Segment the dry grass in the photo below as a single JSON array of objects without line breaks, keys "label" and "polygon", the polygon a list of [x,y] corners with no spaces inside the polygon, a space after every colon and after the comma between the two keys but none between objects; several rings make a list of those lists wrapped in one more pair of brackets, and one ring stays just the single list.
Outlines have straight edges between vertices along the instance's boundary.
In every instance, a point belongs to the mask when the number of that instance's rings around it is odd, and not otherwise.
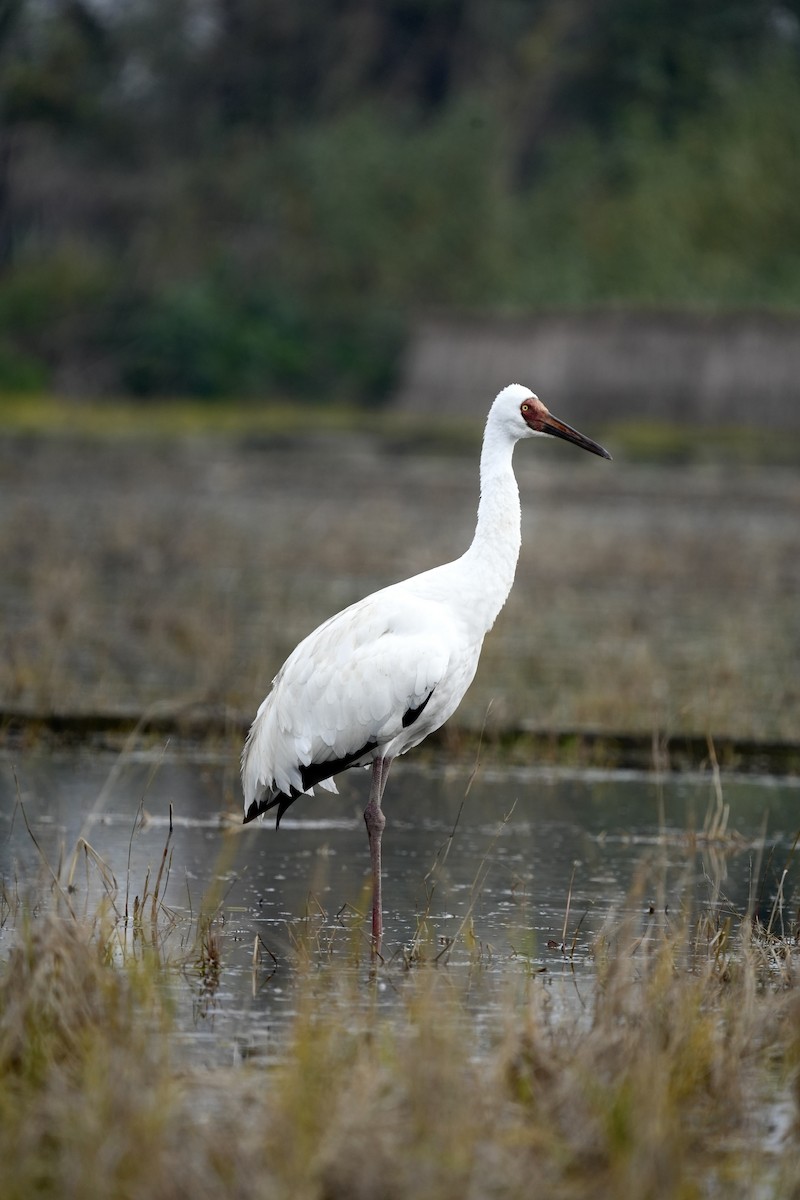
[{"label": "dry grass", "polygon": [[[4,915],[16,924],[14,945],[0,976],[0,1184],[6,1200],[36,1196],[126,1197],[225,1196],[301,1200],[505,1197],[592,1198],[797,1197],[800,1174],[800,994],[796,978],[796,928],[784,936],[715,911],[610,920],[593,949],[592,981],[583,980],[584,1006],[561,1004],[546,975],[509,971],[494,1002],[492,1027],[477,1026],[472,998],[486,967],[465,938],[461,968],[434,967],[419,957],[371,975],[305,941],[295,957],[295,1010],[276,1062],[249,1060],[235,1070],[199,1070],[176,1049],[169,994],[176,966],[189,974],[192,987],[211,995],[224,979],[224,944],[211,917],[197,917],[192,944],[157,902],[144,926],[118,920],[112,906],[103,905],[90,922],[70,917],[61,902],[61,914],[27,918],[18,906]],[[377,1002],[385,985],[397,991],[391,1011]]]},{"label": "dry grass", "polygon": [[[460,553],[471,535],[477,496],[477,441],[468,454],[404,453],[370,433],[282,435],[270,433],[141,438],[8,436],[0,444],[0,479],[8,499],[0,519],[6,649],[0,660],[0,705],[69,712],[208,702],[251,714],[287,651],[317,622],[366,591]],[[524,509],[523,552],[512,598],[486,643],[481,669],[457,719],[479,729],[490,704],[494,727],[623,729],[667,736],[684,732],[758,738],[795,738],[800,724],[798,593],[800,589],[800,493],[796,472],[781,468],[635,465],[620,458],[610,464],[539,446],[520,446],[516,458]]]},{"label": "dry grass", "polygon": [[[453,955],[427,943],[424,917],[411,950],[368,978],[357,921],[337,937],[337,954],[313,913],[294,939],[294,1013],[275,1061],[246,1060],[238,1069],[200,1070],[182,1051],[171,999],[182,978],[206,1006],[225,988],[226,958],[217,896],[206,897],[188,924],[163,906],[173,846],[167,836],[163,854],[142,886],[121,888],[89,844],[79,844],[83,863],[102,880],[103,903],[78,916],[69,890],[71,865],[53,872],[45,895],[0,894],[0,921],[12,948],[0,971],[0,1193],[5,1200],[39,1197],[322,1200],[515,1198],[800,1199],[800,1022],[796,914],[777,910],[765,929],[721,903],[669,916],[661,906],[641,923],[610,918],[589,957],[571,965],[584,1004],[560,1003],[558,989],[519,958],[495,985],[490,1024],[476,1019],[475,997],[492,974],[468,920]],[[334,608],[389,578],[442,561],[467,542],[476,489],[474,458],[392,456],[372,440],[248,445],[224,440],[3,442],[0,467],[10,500],[0,521],[7,646],[0,663],[2,703],[76,710],[214,698],[249,711],[294,639]],[[796,680],[800,492],[792,473],[611,469],[606,473],[518,455],[526,519],[524,555],[513,600],[493,636],[463,719],[479,728],[493,695],[492,721],[673,731],[717,729],[749,736],[796,736],[800,706]],[[257,943],[252,966],[268,1011],[273,963]],[[396,994],[390,1009],[379,1002],[384,987]],[[725,831],[724,805],[710,833]],[[625,911],[643,911],[638,893]]]}]

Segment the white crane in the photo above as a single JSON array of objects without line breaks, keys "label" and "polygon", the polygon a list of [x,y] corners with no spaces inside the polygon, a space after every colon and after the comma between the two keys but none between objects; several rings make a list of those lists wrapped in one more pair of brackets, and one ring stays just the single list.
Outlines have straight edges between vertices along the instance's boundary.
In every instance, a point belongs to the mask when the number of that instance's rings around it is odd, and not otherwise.
[{"label": "white crane", "polygon": [[513,583],[521,542],[521,510],[511,458],[516,441],[538,435],[554,435],[609,460],[606,449],[551,415],[535,394],[517,383],[500,391],[487,417],[480,462],[480,497],[475,534],[470,546],[460,558],[375,592],[328,619],[298,645],[281,668],[250,729],[241,760],[245,824],[276,806],[277,822],[300,794],[312,794],[315,785],[337,792],[333,776],[350,767],[372,765],[371,789],[364,815],[370,846],[373,884],[372,951],[380,955],[382,932],[381,875],[381,837],[385,822],[381,804],[391,762],[441,726],[456,710],[475,674],[483,641],[506,601]]}]

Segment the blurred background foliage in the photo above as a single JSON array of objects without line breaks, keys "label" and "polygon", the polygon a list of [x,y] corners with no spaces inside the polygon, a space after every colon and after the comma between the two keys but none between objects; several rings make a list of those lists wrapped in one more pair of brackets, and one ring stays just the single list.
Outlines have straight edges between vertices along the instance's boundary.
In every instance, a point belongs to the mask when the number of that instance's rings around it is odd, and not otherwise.
[{"label": "blurred background foliage", "polygon": [[390,393],[414,312],[435,306],[488,310],[597,304],[800,307],[800,0],[316,0],[0,0],[0,389],[92,394],[252,396],[268,391],[310,400],[378,402]]}]

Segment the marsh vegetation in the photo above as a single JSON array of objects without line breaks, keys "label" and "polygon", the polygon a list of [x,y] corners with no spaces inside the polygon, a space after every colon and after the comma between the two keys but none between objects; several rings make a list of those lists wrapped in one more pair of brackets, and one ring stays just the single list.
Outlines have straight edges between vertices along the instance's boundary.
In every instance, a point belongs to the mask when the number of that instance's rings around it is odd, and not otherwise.
[{"label": "marsh vegetation", "polygon": [[[443,793],[451,801],[410,850],[402,819],[431,807],[420,776],[395,789],[397,837],[387,840],[389,891],[403,894],[391,957],[371,968],[366,902],[342,868],[364,838],[357,813],[325,827],[311,801],[311,832],[258,830],[253,838],[197,818],[194,843],[180,813],[189,797],[217,795],[225,763],[196,765],[182,800],[168,764],[134,754],[104,763],[111,786],[95,793],[91,766],[72,755],[12,783],[4,762],[4,860],[0,920],[0,1176],[4,1197],[280,1197],[609,1197],[793,1197],[800,1174],[800,1063],[795,841],[787,827],[770,845],[755,829],[766,797],[779,823],[796,815],[793,789],[733,792],[731,820],[719,776],[694,781],[687,791],[703,806],[692,829],[686,784],[661,791],[651,780],[557,783],[542,777],[451,779]],[[624,827],[637,807],[642,811],[638,838]],[[70,794],[69,776],[80,777],[83,808]],[[403,893],[414,878],[416,907]],[[305,908],[291,898],[307,888]],[[518,809],[502,815],[512,794]]]},{"label": "marsh vegetation", "polygon": [[[517,458],[525,518],[521,567],[511,602],[489,638],[479,679],[444,742],[397,766],[385,848],[387,957],[372,973],[364,924],[366,852],[359,778],[347,778],[340,800],[314,798],[280,828],[241,834],[237,766],[242,727],[290,645],[328,613],[375,586],[458,554],[472,531],[479,429],[453,440],[353,426],[262,428],[230,411],[218,428],[183,413],[181,429],[94,426],[85,408],[56,436],[20,426],[0,441],[5,656],[0,661],[4,721],[0,754],[0,1185],[4,1197],[71,1196],[398,1197],[604,1197],[793,1197],[798,1194],[797,779],[719,774],[716,736],[793,741],[798,725],[796,605],[800,495],[794,470],[780,464],[644,461],[631,453],[624,472],[599,474],[546,454]],[[569,748],[581,730],[632,731],[653,746],[651,770],[626,776]],[[688,732],[701,743],[700,775],[668,775],[662,750]],[[35,721],[54,714],[87,719],[77,746]],[[180,719],[198,711],[214,713],[213,739],[182,739]],[[129,731],[94,719],[134,714]],[[757,755],[721,766],[765,769]],[[138,720],[168,716],[171,735]],[[539,732],[537,763],[530,763],[530,730]]]},{"label": "marsh vegetation", "polygon": [[[461,554],[472,534],[477,498],[478,425],[460,430],[459,439],[371,431],[358,421],[338,432],[307,422],[263,429],[248,415],[236,427],[185,426],[179,439],[138,418],[138,433],[117,437],[101,419],[55,438],[27,431],[0,442],[0,471],[7,500],[0,513],[5,652],[0,661],[0,695],[5,708],[62,712],[180,710],[209,703],[237,718],[252,715],[278,665],[301,637],[332,612],[381,585]],[[536,453],[515,456],[523,503],[523,546],[515,589],[485,647],[479,673],[457,720],[466,729],[621,729],[667,740],[678,734],[795,739],[800,723],[796,662],[800,661],[800,492],[793,467],[730,459],[684,463],[630,458],[609,472],[536,446]],[[625,442],[612,436],[612,451],[624,454]]]}]

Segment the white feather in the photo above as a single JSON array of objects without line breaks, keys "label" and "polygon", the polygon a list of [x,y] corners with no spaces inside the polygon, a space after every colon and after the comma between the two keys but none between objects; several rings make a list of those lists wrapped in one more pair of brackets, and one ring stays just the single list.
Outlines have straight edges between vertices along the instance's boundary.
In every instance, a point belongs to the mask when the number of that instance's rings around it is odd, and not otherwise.
[{"label": "white feather", "polygon": [[[511,459],[516,441],[545,431],[541,423],[550,416],[530,390],[513,384],[499,393],[488,415],[481,456],[478,520],[472,544],[462,558],[378,591],[327,620],[298,645],[279,672],[252,725],[241,760],[245,811],[282,793],[305,792],[301,769],[355,758],[349,765],[365,764],[378,757],[389,760],[413,747],[452,716],[475,675],[483,640],[505,602],[513,582],[520,546],[520,504]],[[337,791],[332,778],[317,781],[328,791]],[[607,453],[582,437],[583,447]]]}]

